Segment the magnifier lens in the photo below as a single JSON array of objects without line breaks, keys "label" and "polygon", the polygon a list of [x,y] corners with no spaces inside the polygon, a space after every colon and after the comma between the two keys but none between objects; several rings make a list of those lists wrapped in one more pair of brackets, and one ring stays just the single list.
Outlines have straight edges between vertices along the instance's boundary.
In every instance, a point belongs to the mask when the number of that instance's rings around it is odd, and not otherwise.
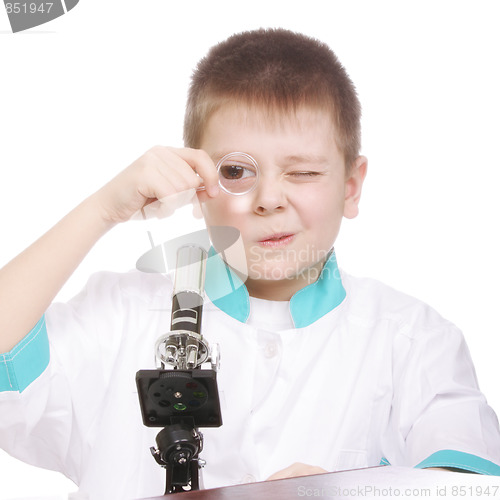
[{"label": "magnifier lens", "polygon": [[249,155],[245,153],[239,153],[235,152],[224,156],[219,162],[217,166],[219,174],[219,184],[221,188],[229,194],[242,195],[248,193],[255,188],[258,181],[259,172],[257,162]]}]

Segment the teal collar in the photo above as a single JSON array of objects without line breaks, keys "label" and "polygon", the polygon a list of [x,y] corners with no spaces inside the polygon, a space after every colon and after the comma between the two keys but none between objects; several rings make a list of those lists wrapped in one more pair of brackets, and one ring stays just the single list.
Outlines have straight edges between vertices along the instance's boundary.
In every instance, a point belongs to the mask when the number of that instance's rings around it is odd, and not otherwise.
[{"label": "teal collar", "polygon": [[[346,293],[342,283],[334,251],[332,251],[322,270],[318,279],[313,283],[296,292],[290,300],[290,310],[295,327],[300,328],[308,326],[335,308],[344,300]],[[205,291],[212,302],[220,309],[233,318],[243,323],[247,322],[250,312],[250,303],[248,291],[242,280],[238,277],[234,271],[227,266],[214,249],[210,247],[206,268]]]}]

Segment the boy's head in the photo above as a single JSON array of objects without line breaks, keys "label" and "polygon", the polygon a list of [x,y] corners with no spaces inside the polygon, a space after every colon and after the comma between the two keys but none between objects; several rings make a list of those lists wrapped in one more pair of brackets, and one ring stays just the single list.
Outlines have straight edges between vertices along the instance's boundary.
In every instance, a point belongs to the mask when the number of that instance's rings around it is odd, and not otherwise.
[{"label": "boy's head", "polygon": [[[223,192],[212,198],[199,193],[207,226],[230,226],[239,229],[244,247],[247,279],[246,284],[250,295],[277,300],[288,300],[297,290],[316,280],[337,236],[343,217],[355,218],[366,167],[366,160],[358,155],[360,130],[360,106],[352,83],[331,50],[320,42],[283,30],[262,30],[233,36],[213,49],[200,64],[194,75],[187,108],[185,126],[185,142],[188,147],[204,149],[216,164],[230,153],[244,153],[254,159],[260,173],[258,181],[252,191],[239,196]],[[244,160],[233,161],[221,175],[239,185],[251,174]]]},{"label": "boy's head", "polygon": [[281,29],[263,29],[234,35],[212,48],[206,57],[201,60],[193,75],[187,103],[184,127],[184,139],[186,147],[199,148],[205,127],[212,114],[223,106],[229,104],[242,104],[250,108],[257,107],[269,110],[269,115],[293,113],[296,109],[304,106],[314,109],[328,110],[335,128],[335,140],[344,157],[346,168],[350,167],[359,154],[361,138],[361,107],[353,84],[345,70],[329,47],[323,43],[304,35]]}]

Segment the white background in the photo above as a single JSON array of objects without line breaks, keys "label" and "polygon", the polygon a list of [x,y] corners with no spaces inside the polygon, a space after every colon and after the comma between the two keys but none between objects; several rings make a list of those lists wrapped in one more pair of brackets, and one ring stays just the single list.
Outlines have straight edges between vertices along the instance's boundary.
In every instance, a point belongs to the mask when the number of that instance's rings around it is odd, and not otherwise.
[{"label": "white background", "polygon": [[[463,330],[476,365],[479,382],[491,405],[500,412],[499,318],[500,290],[499,188],[500,88],[500,5],[495,1],[269,1],[82,0],[72,11],[57,20],[24,33],[11,34],[6,12],[0,8],[0,266],[7,262],[77,204],[154,144],[182,146],[183,109],[191,70],[211,45],[238,31],[262,27],[284,27],[303,32],[327,42],[339,56],[357,86],[363,106],[363,153],[369,157],[369,168],[359,218],[345,222],[336,246],[340,266],[352,274],[375,277],[428,303]],[[134,267],[136,259],[149,248],[146,233],[140,223],[129,223],[110,232],[97,245],[58,296],[65,301],[82,287],[90,273],[102,269],[125,271]],[[28,467],[0,452],[0,498],[60,498],[77,487],[59,475]],[[191,222],[183,220],[186,233]]]}]

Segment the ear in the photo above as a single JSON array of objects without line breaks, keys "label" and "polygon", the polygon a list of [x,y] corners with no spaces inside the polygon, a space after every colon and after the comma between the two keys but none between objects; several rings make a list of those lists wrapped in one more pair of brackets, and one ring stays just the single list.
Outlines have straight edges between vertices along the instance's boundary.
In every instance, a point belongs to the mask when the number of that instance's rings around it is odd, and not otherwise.
[{"label": "ear", "polygon": [[363,184],[367,171],[367,158],[363,156],[359,156],[354,162],[346,178],[345,185],[344,217],[351,219],[356,217],[359,212],[359,203]]}]

